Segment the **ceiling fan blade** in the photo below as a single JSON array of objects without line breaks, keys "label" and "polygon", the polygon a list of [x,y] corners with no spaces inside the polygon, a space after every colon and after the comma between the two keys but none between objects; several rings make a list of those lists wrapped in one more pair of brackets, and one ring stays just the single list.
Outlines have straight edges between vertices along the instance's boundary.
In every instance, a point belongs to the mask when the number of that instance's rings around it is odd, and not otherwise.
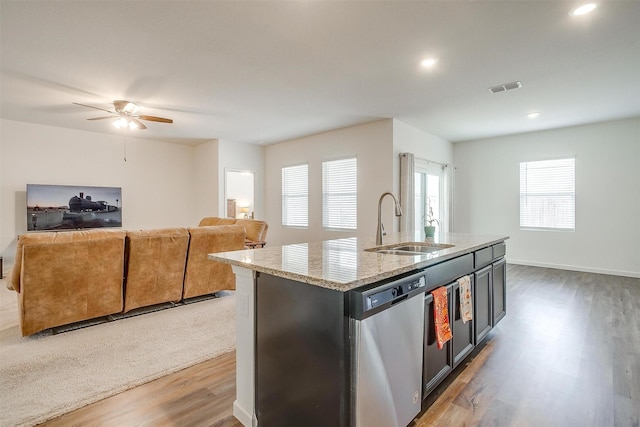
[{"label": "ceiling fan blade", "polygon": [[113,102],[115,110],[119,113],[123,111],[124,107],[130,102],[123,100],[115,100]]},{"label": "ceiling fan blade", "polygon": [[99,120],[108,119],[112,119],[116,116],[104,116],[100,117],[89,118],[86,120]]},{"label": "ceiling fan blade", "polygon": [[138,116],[138,118],[142,120],[152,121],[166,123],[173,123],[173,120],[171,119],[164,118],[152,116],[142,115]]},{"label": "ceiling fan blade", "polygon": [[135,123],[138,127],[138,129],[147,129],[147,127],[141,122],[135,118],[131,118],[130,120]]},{"label": "ceiling fan blade", "polygon": [[86,107],[103,111],[114,114],[118,114],[116,112],[108,110],[102,108],[89,105],[78,103],[73,102],[73,104]]}]

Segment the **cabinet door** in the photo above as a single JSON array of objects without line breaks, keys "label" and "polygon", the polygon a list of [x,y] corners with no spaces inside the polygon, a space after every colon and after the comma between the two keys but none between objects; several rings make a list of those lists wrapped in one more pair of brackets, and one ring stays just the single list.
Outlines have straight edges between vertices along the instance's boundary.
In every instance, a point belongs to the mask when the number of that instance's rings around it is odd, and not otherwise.
[{"label": "cabinet door", "polygon": [[[453,349],[453,366],[454,368],[474,349],[474,321],[473,319],[464,323],[462,319],[460,303],[461,299],[459,283],[455,282],[452,286],[452,294],[450,310],[450,314],[452,327],[453,341],[452,345]],[[473,275],[470,276],[471,282],[472,300],[473,302]]]},{"label": "cabinet door", "polygon": [[492,302],[493,303],[492,308],[492,326],[495,326],[506,314],[506,260],[503,258],[493,263],[493,267]]},{"label": "cabinet door", "polygon": [[474,273],[474,311],[475,333],[475,345],[478,345],[486,336],[492,328],[492,302],[491,298],[492,284],[492,265],[490,265]]},{"label": "cabinet door", "polygon": [[[438,349],[435,331],[434,312],[434,303],[432,294],[427,293],[425,297],[425,331],[424,342],[423,365],[423,399],[446,377],[453,368],[451,339],[444,344],[442,349]],[[449,303],[451,300],[451,286],[447,286],[447,296]]]}]

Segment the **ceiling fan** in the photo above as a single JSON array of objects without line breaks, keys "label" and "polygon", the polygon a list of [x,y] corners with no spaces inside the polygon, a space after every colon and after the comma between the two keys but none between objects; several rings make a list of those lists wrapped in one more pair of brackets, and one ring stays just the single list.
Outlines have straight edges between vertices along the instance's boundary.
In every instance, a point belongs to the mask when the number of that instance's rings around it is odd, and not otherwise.
[{"label": "ceiling fan", "polygon": [[109,116],[105,116],[90,118],[86,120],[94,120],[113,119],[115,120],[111,123],[117,128],[129,127],[131,129],[144,129],[148,128],[139,120],[151,121],[165,123],[173,123],[172,119],[139,114],[140,105],[124,100],[115,100],[113,103],[115,111],[112,111],[98,107],[74,102],[73,104],[107,112],[113,115]]}]

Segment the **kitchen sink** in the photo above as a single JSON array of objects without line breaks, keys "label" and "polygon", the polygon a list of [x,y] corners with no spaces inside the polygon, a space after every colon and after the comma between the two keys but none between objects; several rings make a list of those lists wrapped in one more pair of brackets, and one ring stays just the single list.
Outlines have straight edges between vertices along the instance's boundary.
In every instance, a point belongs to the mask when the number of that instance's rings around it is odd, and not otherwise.
[{"label": "kitchen sink", "polygon": [[422,255],[439,251],[445,249],[453,247],[455,245],[430,243],[422,242],[411,242],[409,243],[402,243],[397,245],[371,248],[365,250],[367,251],[385,254],[404,255],[413,256],[418,255]]}]

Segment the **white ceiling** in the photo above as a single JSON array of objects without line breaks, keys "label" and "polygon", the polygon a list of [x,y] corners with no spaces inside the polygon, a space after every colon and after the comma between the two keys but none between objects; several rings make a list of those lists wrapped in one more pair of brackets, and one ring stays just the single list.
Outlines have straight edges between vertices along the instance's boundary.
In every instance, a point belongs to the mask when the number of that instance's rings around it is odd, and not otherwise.
[{"label": "white ceiling", "polygon": [[[640,1],[601,1],[593,14],[572,18],[567,12],[579,3],[569,1],[159,1],[1,1],[1,118],[111,134],[117,133],[109,121],[86,121],[103,113],[71,104],[77,102],[108,108],[115,98],[141,103],[144,114],[173,118],[174,124],[146,122],[148,130],[136,131],[135,136],[194,144],[203,140],[218,139],[254,143],[271,143],[382,118],[394,118],[454,142],[636,116],[640,116]],[[523,88],[491,95],[487,87],[519,80]],[[428,55],[440,58],[434,70],[421,69],[419,62]],[[531,110],[543,113],[533,121],[526,116]]]}]

